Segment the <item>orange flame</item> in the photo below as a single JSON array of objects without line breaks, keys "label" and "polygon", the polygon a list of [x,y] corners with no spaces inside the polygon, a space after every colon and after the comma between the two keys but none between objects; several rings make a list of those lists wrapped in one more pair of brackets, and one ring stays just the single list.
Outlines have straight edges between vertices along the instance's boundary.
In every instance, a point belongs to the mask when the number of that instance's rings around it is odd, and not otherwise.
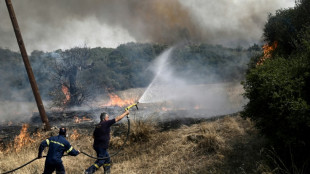
[{"label": "orange flame", "polygon": [[91,121],[91,119],[84,116],[81,118],[77,117],[79,116],[74,116],[74,122],[77,123],[81,123],[83,121]]},{"label": "orange flame", "polygon": [[135,101],[135,99],[131,99],[123,100],[118,96],[114,93],[110,93],[108,94],[110,98],[110,99],[109,103],[108,103],[102,106],[118,106],[123,107],[134,103]]},{"label": "orange flame", "polygon": [[76,116],[74,116],[74,122],[76,123],[80,123],[81,121],[81,119]]},{"label": "orange flame", "polygon": [[83,121],[91,121],[91,119],[84,116],[82,118]]},{"label": "orange flame", "polygon": [[263,57],[261,57],[259,61],[258,61],[256,65],[262,65],[265,60],[272,57],[271,56],[272,51],[273,51],[277,48],[278,42],[276,41],[274,41],[272,45],[269,46],[269,44],[265,44],[263,47],[263,53],[264,53]]},{"label": "orange flame", "polygon": [[70,139],[75,140],[79,138],[80,136],[80,134],[76,131],[78,130],[73,130],[73,134],[71,134]]},{"label": "orange flame", "polygon": [[19,135],[15,137],[14,142],[14,149],[17,151],[21,150],[22,146],[26,145],[30,143],[34,142],[34,140],[30,138],[29,133],[27,133],[27,130],[29,126],[28,124],[24,124],[23,123],[22,128]]},{"label": "orange flame", "polygon": [[43,136],[38,130],[37,132],[33,134],[33,137],[35,137],[39,138]]},{"label": "orange flame", "polygon": [[62,85],[62,92],[64,93],[65,97],[64,101],[63,102],[65,105],[70,99],[70,93],[68,87],[64,85]]},{"label": "orange flame", "polygon": [[169,109],[165,107],[162,107],[162,111],[168,111]]}]

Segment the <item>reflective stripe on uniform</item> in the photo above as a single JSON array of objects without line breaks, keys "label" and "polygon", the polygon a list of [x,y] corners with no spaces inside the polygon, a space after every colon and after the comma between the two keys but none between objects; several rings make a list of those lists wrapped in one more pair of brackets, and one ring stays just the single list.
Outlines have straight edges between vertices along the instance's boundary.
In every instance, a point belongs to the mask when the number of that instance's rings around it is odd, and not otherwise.
[{"label": "reflective stripe on uniform", "polygon": [[99,166],[96,164],[93,165],[98,169],[99,169]]},{"label": "reflective stripe on uniform", "polygon": [[111,164],[110,163],[106,163],[105,165],[104,163],[104,167],[110,166]]},{"label": "reflective stripe on uniform", "polygon": [[54,141],[51,141],[51,143],[54,143],[60,145],[64,147],[64,144]]},{"label": "reflective stripe on uniform", "polygon": [[49,139],[46,139],[47,144],[49,147],[50,141],[49,143]]},{"label": "reflective stripe on uniform", "polygon": [[69,149],[70,150],[65,151],[68,153],[73,150],[73,149],[72,145]]}]

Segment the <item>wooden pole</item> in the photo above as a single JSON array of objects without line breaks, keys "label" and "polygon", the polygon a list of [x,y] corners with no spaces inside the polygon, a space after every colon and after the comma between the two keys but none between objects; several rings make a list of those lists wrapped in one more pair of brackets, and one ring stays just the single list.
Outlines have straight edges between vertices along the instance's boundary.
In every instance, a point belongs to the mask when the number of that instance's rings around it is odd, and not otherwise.
[{"label": "wooden pole", "polygon": [[30,63],[28,57],[24,43],[22,37],[21,33],[16,17],[11,0],[6,0],[6,3],[8,10],[12,23],[16,37],[17,41],[23,60],[27,73],[32,89],[37,105],[41,118],[42,122],[45,124],[45,128],[46,130],[50,130],[51,128],[47,117],[45,111],[44,106],[41,99],[40,95],[35,79]]}]

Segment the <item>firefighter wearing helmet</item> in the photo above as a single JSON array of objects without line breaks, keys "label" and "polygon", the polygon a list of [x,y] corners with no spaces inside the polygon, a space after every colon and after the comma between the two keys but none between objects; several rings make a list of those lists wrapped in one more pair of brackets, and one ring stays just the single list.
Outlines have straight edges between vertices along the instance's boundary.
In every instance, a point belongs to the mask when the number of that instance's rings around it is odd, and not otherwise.
[{"label": "firefighter wearing helmet", "polygon": [[79,153],[79,151],[75,150],[66,139],[66,128],[62,127],[59,131],[59,135],[51,137],[41,142],[39,149],[38,158],[42,158],[42,154],[43,150],[47,147],[49,147],[45,162],[45,166],[43,174],[51,174],[56,170],[56,174],[65,174],[65,169],[64,167],[61,159],[65,151],[69,155],[73,156],[77,156]]}]

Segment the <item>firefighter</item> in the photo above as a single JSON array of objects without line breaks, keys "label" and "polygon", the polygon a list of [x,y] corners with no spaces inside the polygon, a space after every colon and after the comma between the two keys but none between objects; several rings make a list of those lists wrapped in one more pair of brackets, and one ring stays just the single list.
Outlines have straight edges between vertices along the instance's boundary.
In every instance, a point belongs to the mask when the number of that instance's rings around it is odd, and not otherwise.
[{"label": "firefighter", "polygon": [[111,161],[107,150],[109,145],[110,137],[110,127],[115,123],[119,121],[127,115],[130,113],[127,109],[123,114],[120,115],[113,119],[109,120],[109,116],[106,112],[101,113],[100,118],[100,122],[96,127],[93,134],[94,142],[93,147],[97,154],[98,159],[99,158],[105,158],[107,159],[96,160],[95,163],[85,170],[85,174],[91,174],[98,170],[102,165],[104,169],[104,174],[110,174]]},{"label": "firefighter", "polygon": [[56,169],[56,174],[65,174],[65,169],[64,167],[61,159],[64,153],[65,152],[69,154],[69,155],[76,156],[80,153],[79,151],[74,149],[66,139],[66,128],[62,127],[59,131],[59,135],[51,137],[41,142],[39,149],[38,158],[42,158],[42,153],[45,148],[45,147],[49,146],[49,148],[46,159],[45,164],[44,173],[42,174],[52,174]]}]

